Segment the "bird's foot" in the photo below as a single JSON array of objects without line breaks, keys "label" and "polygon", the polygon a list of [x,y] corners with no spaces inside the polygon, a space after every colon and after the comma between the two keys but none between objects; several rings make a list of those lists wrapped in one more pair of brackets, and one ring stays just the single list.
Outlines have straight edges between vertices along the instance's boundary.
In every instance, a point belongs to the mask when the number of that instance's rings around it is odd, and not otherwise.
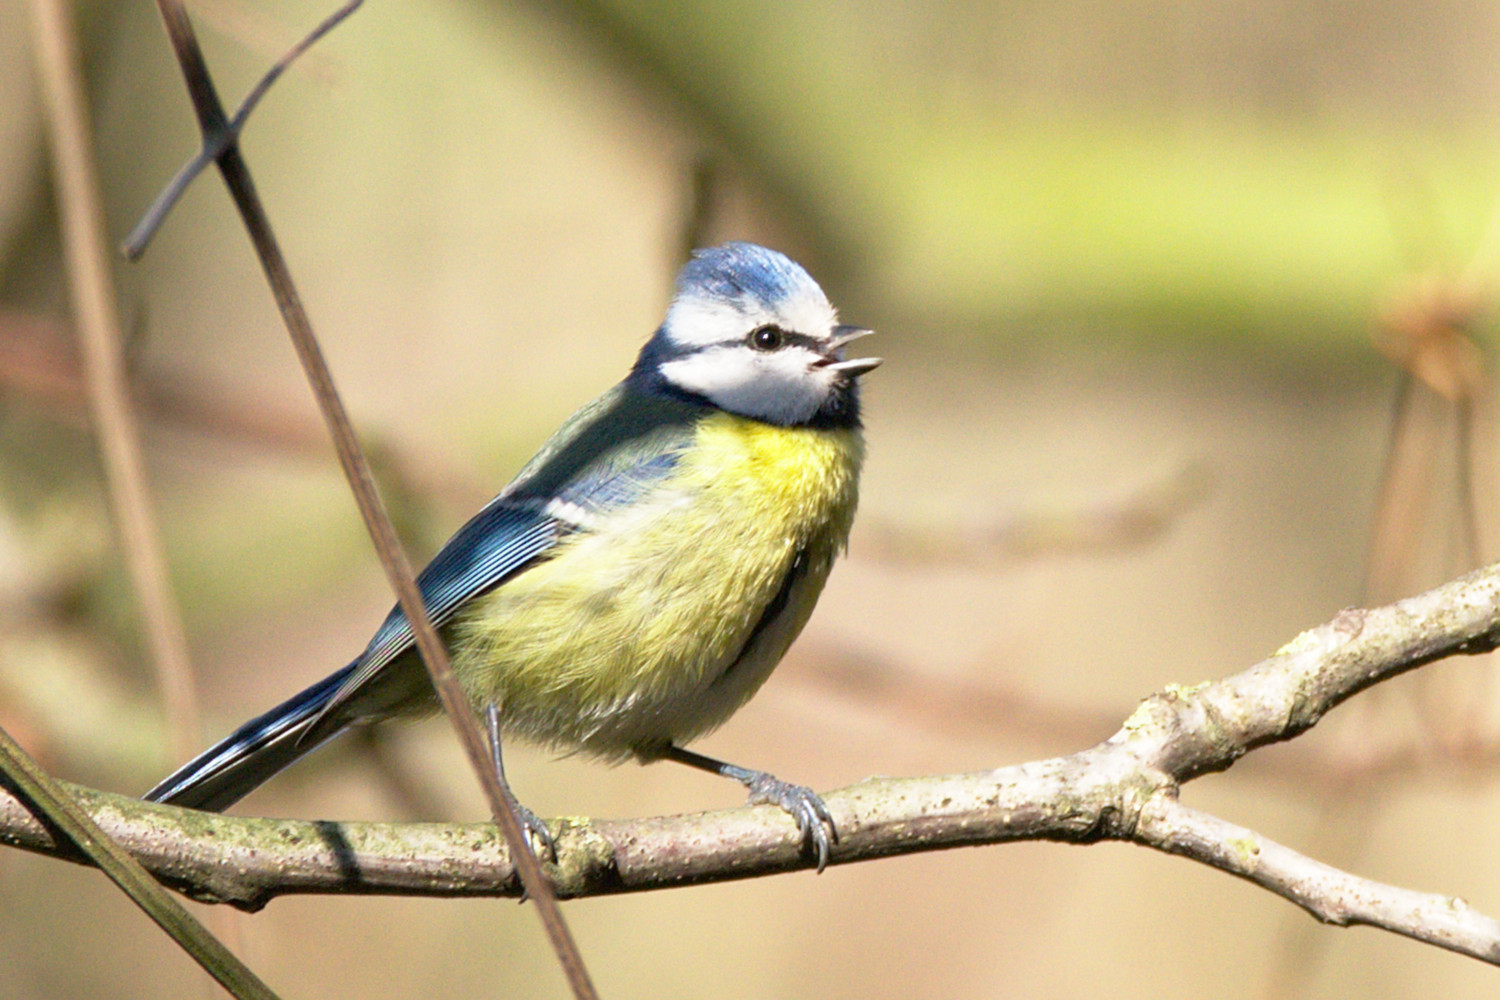
[{"label": "bird's foot", "polygon": [[748,789],[750,804],[774,804],[790,814],[796,822],[805,844],[814,848],[817,858],[817,871],[821,873],[828,863],[831,846],[838,838],[835,822],[824,801],[810,788],[785,782],[765,772],[748,769],[690,751],[675,745],[652,748],[650,756],[667,759],[736,780]]},{"label": "bird's foot", "polygon": [[556,860],[556,847],[554,838],[545,822],[526,806],[511,797],[510,803],[514,809],[529,849],[540,860]]},{"label": "bird's foot", "polygon": [[811,788],[783,781],[766,772],[745,770],[743,776],[735,775],[749,790],[749,803],[754,804],[774,804],[790,814],[796,822],[806,844],[810,844],[817,852],[817,872],[822,874],[828,862],[831,842],[837,842],[837,830],[832,815],[823,800]]}]

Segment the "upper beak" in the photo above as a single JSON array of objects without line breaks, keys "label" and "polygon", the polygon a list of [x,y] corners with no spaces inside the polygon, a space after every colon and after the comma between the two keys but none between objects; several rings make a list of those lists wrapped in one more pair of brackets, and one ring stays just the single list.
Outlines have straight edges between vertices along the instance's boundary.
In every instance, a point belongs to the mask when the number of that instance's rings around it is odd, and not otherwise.
[{"label": "upper beak", "polygon": [[839,372],[852,377],[861,375],[868,372],[881,364],[883,359],[879,358],[863,358],[838,361],[839,351],[847,344],[859,338],[872,334],[873,330],[841,324],[833,329],[833,337],[828,344],[825,359],[819,366],[827,370]]}]

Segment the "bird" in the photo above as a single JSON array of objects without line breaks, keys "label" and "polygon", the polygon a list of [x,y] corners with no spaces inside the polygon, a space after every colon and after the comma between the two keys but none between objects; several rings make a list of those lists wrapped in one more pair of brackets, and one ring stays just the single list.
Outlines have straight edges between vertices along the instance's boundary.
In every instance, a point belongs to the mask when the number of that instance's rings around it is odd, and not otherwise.
[{"label": "bird", "polygon": [[[626,377],[568,419],[498,495],[458,530],[416,578],[424,603],[450,652],[454,674],[487,726],[496,773],[508,793],[500,744],[510,738],[607,762],[671,760],[737,780],[748,789],[750,802],[775,804],[791,815],[822,872],[838,833],[825,802],[809,788],[690,751],[684,745],[719,727],[760,688],[808,621],[838,555],[847,549],[864,457],[859,381],[881,358],[844,358],[846,345],[872,331],[842,324],[823,291],[802,266],[776,251],[745,241],[695,251],[680,272],[664,320],[640,350]],[[217,812],[228,807],[308,752],[350,728],[433,713],[439,703],[414,646],[412,627],[397,606],[350,664],[247,723],[161,781],[144,799]],[[547,824],[522,806],[518,811],[529,840],[556,855]]]}]

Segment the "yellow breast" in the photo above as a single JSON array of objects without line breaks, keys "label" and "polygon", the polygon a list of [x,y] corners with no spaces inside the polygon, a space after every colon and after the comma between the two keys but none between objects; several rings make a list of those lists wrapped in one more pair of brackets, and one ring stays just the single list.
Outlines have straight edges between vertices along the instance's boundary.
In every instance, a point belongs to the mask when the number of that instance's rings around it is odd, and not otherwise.
[{"label": "yellow breast", "polygon": [[857,496],[857,478],[863,455],[863,444],[858,431],[779,427],[719,412],[699,424],[698,445],[683,461],[683,474],[702,483],[708,496],[751,505],[772,519],[781,533],[796,534],[817,531],[838,523],[843,538],[847,538]]},{"label": "yellow breast", "polygon": [[[551,551],[550,558],[469,605],[452,630],[455,668],[477,704],[497,700],[508,728],[535,741],[611,757],[648,752],[651,746],[687,740],[719,724],[758,687],[807,618],[836,555],[845,545],[856,505],[862,442],[857,431],[777,427],[717,412],[698,423],[695,442],[669,477],[628,509],[606,516],[595,531],[573,536]],[[733,684],[722,682],[800,557],[802,575],[772,643],[761,643],[750,669],[736,666]]]}]

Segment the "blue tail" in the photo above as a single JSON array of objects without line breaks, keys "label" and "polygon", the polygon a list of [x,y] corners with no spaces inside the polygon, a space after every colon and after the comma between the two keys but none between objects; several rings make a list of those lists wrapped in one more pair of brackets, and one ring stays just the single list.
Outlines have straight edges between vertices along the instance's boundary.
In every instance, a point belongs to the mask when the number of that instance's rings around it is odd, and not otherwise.
[{"label": "blue tail", "polygon": [[221,811],[244,797],[272,776],[343,730],[348,723],[340,716],[324,717],[322,711],[354,670],[358,660],[251,721],[171,774],[142,797],[146,800],[212,811]]}]

